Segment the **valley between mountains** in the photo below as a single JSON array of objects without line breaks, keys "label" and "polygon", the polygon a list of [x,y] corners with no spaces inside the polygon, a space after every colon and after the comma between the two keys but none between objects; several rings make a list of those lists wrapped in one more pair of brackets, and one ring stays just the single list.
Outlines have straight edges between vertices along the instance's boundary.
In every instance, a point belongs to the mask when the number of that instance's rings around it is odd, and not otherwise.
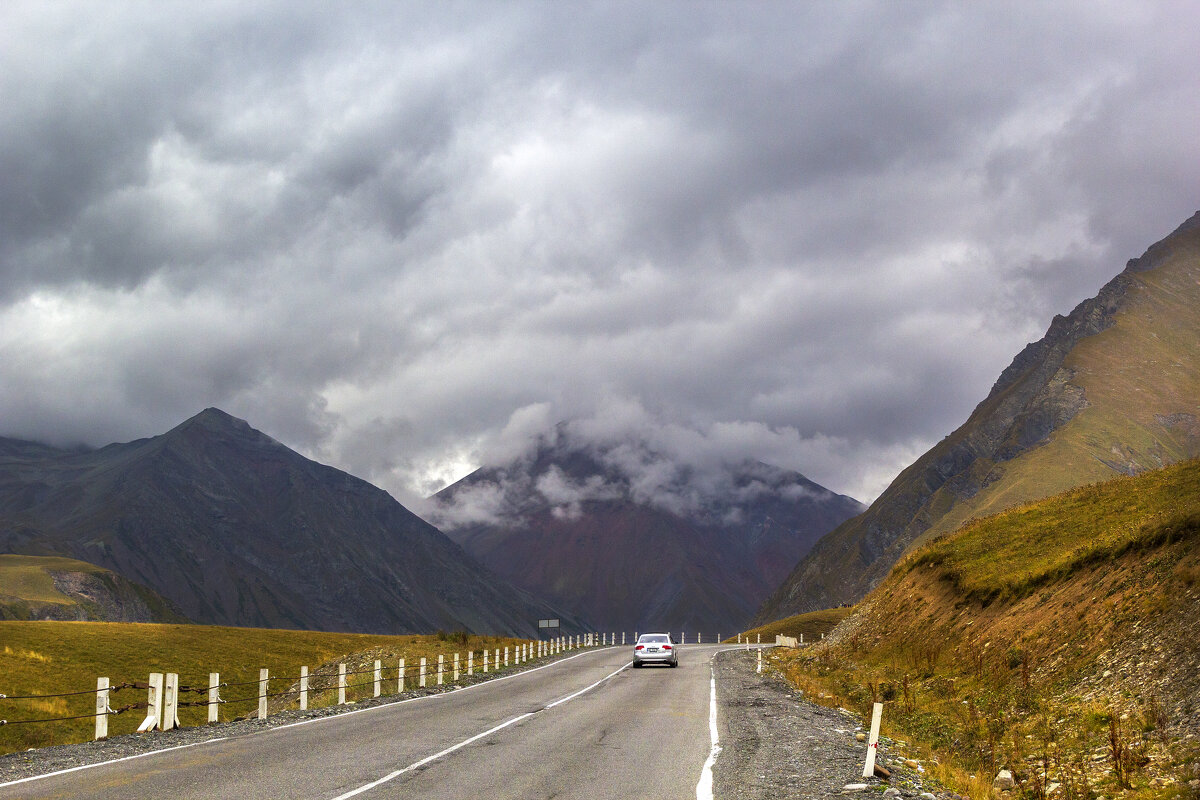
[{"label": "valley between mountains", "polygon": [[[613,441],[572,419],[539,431],[519,454],[476,470],[430,498],[417,515],[368,482],[309,459],[220,409],[209,408],[159,436],[91,450],[0,438],[0,618],[31,625],[38,620],[167,623],[388,635],[544,637],[539,620],[558,620],[557,633],[666,630],[729,636],[745,630],[807,636],[808,648],[772,654],[767,667],[797,691],[795,700],[867,714],[874,701],[886,704],[885,733],[914,757],[936,792],[981,798],[1200,797],[1200,656],[1194,630],[1200,607],[1200,224],[1198,213],[1116,273],[1113,279],[1017,354],[967,420],[903,471],[868,508],[795,472],[753,460],[735,463],[683,461],[649,441]],[[0,672],[32,669],[20,652],[6,647]]]}]

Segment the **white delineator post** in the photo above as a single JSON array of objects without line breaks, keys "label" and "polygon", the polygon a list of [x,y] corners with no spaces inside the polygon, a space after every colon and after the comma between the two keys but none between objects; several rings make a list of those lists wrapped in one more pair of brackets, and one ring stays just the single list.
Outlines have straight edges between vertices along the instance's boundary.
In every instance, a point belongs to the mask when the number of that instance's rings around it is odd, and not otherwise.
[{"label": "white delineator post", "polygon": [[171,730],[178,726],[178,716],[177,712],[178,704],[179,678],[177,673],[166,673],[164,683],[163,724],[163,731]]},{"label": "white delineator post", "polygon": [[98,677],[96,695],[95,740],[106,739],[108,734],[109,695],[110,679],[106,677]]},{"label": "white delineator post", "polygon": [[626,632],[622,631],[622,635],[621,640],[623,646],[626,645]]},{"label": "white delineator post", "polygon": [[269,669],[260,667],[259,687],[258,719],[263,720],[267,719],[267,700],[269,676]]},{"label": "white delineator post", "polygon": [[489,652],[487,648],[482,651],[483,659],[483,666],[482,664],[483,673],[486,674],[489,672]]},{"label": "white delineator post", "polygon": [[504,651],[504,666],[507,667],[509,666],[510,656],[510,648],[505,646]]},{"label": "white delineator post", "polygon": [[760,648],[757,652],[757,672],[760,673],[762,672],[762,651]]},{"label": "white delineator post", "polygon": [[219,694],[220,684],[220,673],[215,672],[209,674],[208,694],[207,719],[207,723],[215,723],[219,722],[219,710],[221,699]]},{"label": "white delineator post", "polygon": [[493,668],[498,671],[501,667],[500,648],[496,648],[494,652]]},{"label": "white delineator post", "polygon": [[308,710],[309,670],[307,666],[301,666],[300,671],[299,694],[299,703],[300,710]]},{"label": "white delineator post", "polygon": [[150,673],[148,680],[147,716],[139,726],[136,732],[146,732],[152,730],[156,727],[161,727],[162,713],[163,673]]},{"label": "white delineator post", "polygon": [[427,675],[427,659],[421,656],[419,664],[419,687],[424,688],[426,687]]},{"label": "white delineator post", "polygon": [[876,702],[873,706],[870,734],[868,740],[868,747],[866,760],[863,773],[864,778],[872,777],[874,773],[874,769],[878,745],[880,724],[883,707],[882,703]]},{"label": "white delineator post", "polygon": [[346,704],[346,663],[341,663],[337,666],[339,667],[338,684],[338,705]]},{"label": "white delineator post", "polygon": [[399,658],[398,663],[398,693],[403,693],[405,689],[405,658]]},{"label": "white delineator post", "polygon": [[436,682],[439,687],[443,684],[444,664],[444,654],[438,654],[437,673],[437,678]]},{"label": "white delineator post", "polygon": [[458,682],[460,675],[460,655],[457,651],[453,656],[453,665],[452,678],[453,682]]},{"label": "white delineator post", "polygon": [[382,666],[380,660],[374,660],[373,685],[373,697],[377,698],[381,696],[382,684]]},{"label": "white delineator post", "polygon": [[467,665],[467,673],[468,677],[473,676],[474,674],[474,669],[473,650],[468,652]]}]

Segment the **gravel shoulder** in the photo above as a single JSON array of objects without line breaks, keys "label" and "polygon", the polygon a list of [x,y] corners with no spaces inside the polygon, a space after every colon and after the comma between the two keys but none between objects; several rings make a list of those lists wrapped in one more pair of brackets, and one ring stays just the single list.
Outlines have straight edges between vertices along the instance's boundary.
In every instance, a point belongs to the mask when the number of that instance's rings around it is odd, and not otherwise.
[{"label": "gravel shoulder", "polygon": [[[891,780],[861,778],[867,752],[866,742],[856,742],[855,733],[864,732],[863,719],[843,709],[831,709],[807,701],[777,673],[765,668],[761,675],[756,672],[757,656],[754,651],[730,650],[715,656],[718,710],[718,735],[722,748],[713,767],[714,796],[719,800],[775,800],[782,798],[826,798],[867,792],[894,797],[953,800],[959,796],[933,786],[923,773],[903,764],[905,757],[894,741],[881,739],[876,761],[892,772]],[[860,789],[847,789],[854,784],[865,785]]]}]

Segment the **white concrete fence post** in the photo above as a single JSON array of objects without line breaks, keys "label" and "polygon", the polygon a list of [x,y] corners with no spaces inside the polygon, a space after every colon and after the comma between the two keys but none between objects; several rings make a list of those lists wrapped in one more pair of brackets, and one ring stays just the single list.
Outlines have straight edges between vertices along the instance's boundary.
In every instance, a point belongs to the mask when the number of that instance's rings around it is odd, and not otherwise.
[{"label": "white concrete fence post", "polygon": [[804,634],[801,632],[799,635],[799,643],[802,645],[804,642]]},{"label": "white concrete fence post", "polygon": [[427,681],[427,658],[421,657],[419,664],[419,688],[425,688]]},{"label": "white concrete fence post", "polygon": [[139,726],[136,732],[147,732],[157,727],[161,728],[162,720],[163,673],[150,673],[148,683],[147,716]]},{"label": "white concrete fence post", "polygon": [[309,677],[309,671],[307,666],[300,666],[299,703],[300,710],[308,710]]},{"label": "white concrete fence post", "polygon": [[258,719],[263,720],[267,719],[267,700],[269,676],[269,672],[268,668],[260,668],[259,685]]},{"label": "white concrete fence post", "polygon": [[452,678],[453,682],[458,682],[460,675],[460,654],[456,651],[453,655],[453,663]]},{"label": "white concrete fence post", "polygon": [[756,635],[757,639],[757,644],[761,644],[761,634],[758,634]]},{"label": "white concrete fence post", "polygon": [[505,646],[504,651],[504,666],[507,667],[509,666],[510,656],[510,648]]},{"label": "white concrete fence post", "polygon": [[338,665],[338,705],[346,704],[346,692],[347,684],[346,675],[347,671],[345,662]]},{"label": "white concrete fence post", "polygon": [[485,675],[489,672],[489,650],[485,648],[482,652],[483,661],[482,670]]},{"label": "white concrete fence post", "polygon": [[98,677],[96,696],[95,740],[107,739],[108,733],[109,695],[110,679],[106,677]]},{"label": "white concrete fence post", "polygon": [[382,688],[382,668],[381,661],[377,659],[374,661],[373,682],[373,697],[377,698],[381,696]]},{"label": "white concrete fence post", "polygon": [[621,639],[623,647],[626,643],[626,632],[622,631],[622,635]]},{"label": "white concrete fence post", "polygon": [[405,692],[405,658],[399,658],[398,663],[398,679],[397,690],[398,694]]},{"label": "white concrete fence post", "polygon": [[500,648],[495,648],[494,653],[493,665],[493,669],[499,671],[501,667]]},{"label": "white concrete fence post", "polygon": [[444,654],[438,654],[437,675],[437,685],[440,686],[443,684],[444,668]]},{"label": "white concrete fence post", "polygon": [[467,673],[468,677],[473,676],[474,674],[474,667],[473,650],[468,651],[467,664]]},{"label": "white concrete fence post", "polygon": [[222,701],[219,694],[220,684],[220,673],[214,672],[209,674],[207,717],[207,722],[213,724],[219,722],[219,709]]},{"label": "white concrete fence post", "polygon": [[169,673],[165,674],[164,689],[163,722],[163,731],[171,730],[179,725],[177,712],[178,708],[179,677],[177,673]]},{"label": "white concrete fence post", "polygon": [[737,637],[737,643],[740,644],[742,643],[742,635],[740,632]]},{"label": "white concrete fence post", "polygon": [[867,755],[863,773],[863,778],[868,778],[873,776],[878,745],[880,724],[883,707],[882,703],[877,702],[873,704],[871,727],[868,742]]}]

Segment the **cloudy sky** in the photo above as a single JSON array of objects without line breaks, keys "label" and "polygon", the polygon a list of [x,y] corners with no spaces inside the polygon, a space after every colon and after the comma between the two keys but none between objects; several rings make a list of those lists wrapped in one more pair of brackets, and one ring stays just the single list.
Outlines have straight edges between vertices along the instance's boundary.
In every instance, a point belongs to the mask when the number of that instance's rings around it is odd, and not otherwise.
[{"label": "cloudy sky", "polygon": [[8,2],[0,13],[0,436],[97,445],[161,433],[207,406],[218,406],[302,452],[373,481],[409,503],[563,419],[584,419],[610,436],[668,430],[706,456],[761,457],[868,502],[915,457],[960,424],[1020,348],[1200,207],[1200,12],[1193,2],[562,3]]}]

